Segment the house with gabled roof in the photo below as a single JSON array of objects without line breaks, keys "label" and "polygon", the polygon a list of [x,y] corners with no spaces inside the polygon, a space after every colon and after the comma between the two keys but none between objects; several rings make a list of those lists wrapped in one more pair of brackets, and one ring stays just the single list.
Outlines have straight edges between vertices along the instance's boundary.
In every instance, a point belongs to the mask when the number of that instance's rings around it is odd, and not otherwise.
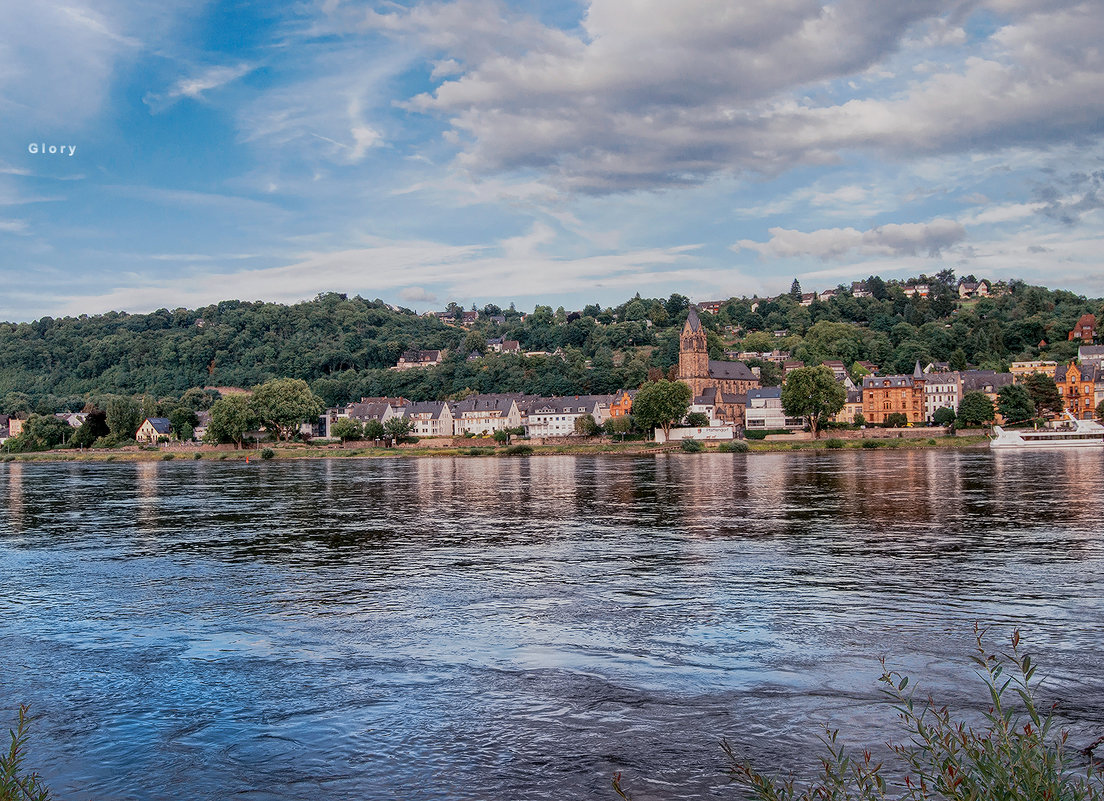
[{"label": "house with gabled roof", "polygon": [[393,416],[403,417],[409,421],[411,434],[421,437],[453,436],[454,432],[454,418],[449,403],[445,401],[423,401],[409,404],[396,409]]},{"label": "house with gabled roof", "polygon": [[171,437],[171,425],[168,418],[158,417],[153,417],[145,419],[138,429],[135,438],[138,442],[150,444],[156,443],[162,437]]}]

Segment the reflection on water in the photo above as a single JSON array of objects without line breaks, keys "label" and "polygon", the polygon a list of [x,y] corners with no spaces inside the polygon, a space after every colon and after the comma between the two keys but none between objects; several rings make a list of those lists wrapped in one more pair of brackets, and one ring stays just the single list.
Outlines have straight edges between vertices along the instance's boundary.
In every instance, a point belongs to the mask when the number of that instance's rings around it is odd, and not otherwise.
[{"label": "reflection on water", "polygon": [[917,674],[948,700],[965,702],[971,625],[990,621],[1002,637],[1015,625],[1045,661],[1077,744],[1104,734],[1104,628],[1100,498],[1104,496],[1100,454],[906,451],[608,458],[344,460],[261,463],[0,464],[0,698],[30,701],[41,716],[34,756],[62,798],[153,797],[558,799],[608,798],[611,774],[622,770],[639,798],[729,798],[718,741],[723,737],[765,764],[808,763],[818,722],[827,721],[874,745],[892,737],[893,716],[877,696],[878,656]]}]

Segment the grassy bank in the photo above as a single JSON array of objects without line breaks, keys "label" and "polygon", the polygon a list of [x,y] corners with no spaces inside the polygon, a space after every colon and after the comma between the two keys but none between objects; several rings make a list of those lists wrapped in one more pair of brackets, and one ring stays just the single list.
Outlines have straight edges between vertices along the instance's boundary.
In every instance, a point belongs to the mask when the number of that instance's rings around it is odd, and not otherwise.
[{"label": "grassy bank", "polygon": [[[98,462],[213,461],[246,462],[261,461],[266,450],[276,459],[447,457],[483,458],[493,457],[557,455],[652,455],[658,453],[683,453],[678,443],[661,445],[651,442],[582,442],[551,445],[528,445],[523,441],[510,447],[497,447],[489,441],[473,440],[471,445],[444,448],[409,446],[394,448],[337,448],[322,446],[277,446],[228,451],[203,450],[199,449],[176,451],[145,450],[75,451],[66,449],[0,456],[1,462]],[[897,449],[956,449],[985,447],[988,441],[985,435],[920,439],[843,440],[828,438],[782,442],[752,441],[748,443],[748,453],[814,451]],[[703,453],[717,453],[719,443],[706,443]]]}]

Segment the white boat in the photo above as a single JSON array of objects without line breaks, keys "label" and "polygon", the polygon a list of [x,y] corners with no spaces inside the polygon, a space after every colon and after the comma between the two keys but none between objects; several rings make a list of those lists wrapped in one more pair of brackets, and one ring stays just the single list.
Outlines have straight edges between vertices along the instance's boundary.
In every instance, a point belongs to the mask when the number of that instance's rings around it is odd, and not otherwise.
[{"label": "white boat", "polygon": [[1067,412],[1065,420],[1058,421],[1044,428],[1013,430],[1006,430],[999,426],[993,426],[994,437],[990,441],[990,448],[1104,448],[1104,426],[1092,420],[1078,420]]}]

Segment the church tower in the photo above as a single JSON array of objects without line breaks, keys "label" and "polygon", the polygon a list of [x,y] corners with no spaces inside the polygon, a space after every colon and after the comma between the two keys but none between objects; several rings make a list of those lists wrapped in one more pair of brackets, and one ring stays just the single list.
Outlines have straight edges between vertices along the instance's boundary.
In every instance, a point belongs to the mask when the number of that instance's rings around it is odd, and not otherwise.
[{"label": "church tower", "polygon": [[695,309],[691,307],[688,317],[680,335],[679,364],[678,373],[679,380],[686,382],[690,387],[694,397],[700,396],[709,382],[709,361],[707,339],[705,330],[702,326]]}]

